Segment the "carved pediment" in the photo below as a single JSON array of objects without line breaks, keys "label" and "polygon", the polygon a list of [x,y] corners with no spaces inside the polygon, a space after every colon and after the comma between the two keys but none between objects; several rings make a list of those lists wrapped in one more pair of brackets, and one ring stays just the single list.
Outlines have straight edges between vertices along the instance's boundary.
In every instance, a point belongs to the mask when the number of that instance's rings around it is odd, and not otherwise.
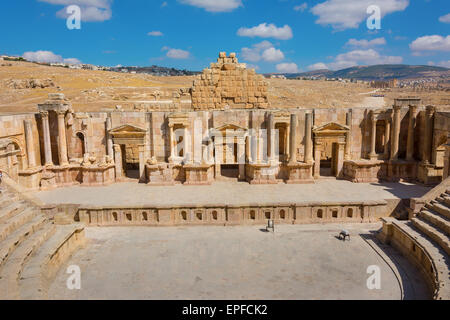
[{"label": "carved pediment", "polygon": [[313,129],[313,132],[317,134],[324,133],[344,133],[349,131],[349,127],[333,122],[320,126]]},{"label": "carved pediment", "polygon": [[225,125],[215,128],[216,131],[220,131],[223,132],[228,130],[235,131],[246,131],[246,129],[237,125],[231,124],[225,124]]},{"label": "carved pediment", "polygon": [[116,134],[128,134],[126,133],[135,134],[144,134],[148,131],[144,129],[133,125],[127,124],[122,126],[114,128],[109,131],[109,133],[113,135]]}]

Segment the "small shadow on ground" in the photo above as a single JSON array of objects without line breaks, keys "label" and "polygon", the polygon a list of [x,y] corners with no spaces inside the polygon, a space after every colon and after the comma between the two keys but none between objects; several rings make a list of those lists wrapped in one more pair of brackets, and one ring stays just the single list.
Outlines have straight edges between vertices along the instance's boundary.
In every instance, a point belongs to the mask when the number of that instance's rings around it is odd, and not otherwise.
[{"label": "small shadow on ground", "polygon": [[263,229],[259,229],[260,231],[265,233],[269,233],[269,230],[268,230],[264,228]]}]

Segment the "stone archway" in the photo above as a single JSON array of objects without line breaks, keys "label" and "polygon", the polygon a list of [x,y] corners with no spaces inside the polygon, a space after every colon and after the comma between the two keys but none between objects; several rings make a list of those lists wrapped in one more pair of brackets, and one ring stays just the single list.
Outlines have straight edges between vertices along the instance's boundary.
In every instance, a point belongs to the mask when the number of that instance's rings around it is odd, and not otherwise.
[{"label": "stone archway", "polygon": [[329,123],[313,129],[314,139],[314,153],[315,157],[314,174],[314,178],[317,179],[323,175],[332,176],[340,179],[343,175],[343,168],[345,153],[346,141],[346,137],[349,131],[349,127],[334,123]]}]

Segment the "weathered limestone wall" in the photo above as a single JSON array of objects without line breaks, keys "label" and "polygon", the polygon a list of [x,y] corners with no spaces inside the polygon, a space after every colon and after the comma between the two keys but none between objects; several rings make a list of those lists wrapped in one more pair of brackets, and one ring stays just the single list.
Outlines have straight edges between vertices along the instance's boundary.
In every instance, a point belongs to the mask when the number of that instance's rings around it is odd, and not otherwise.
[{"label": "weathered limestone wall", "polygon": [[321,203],[317,202],[293,204],[287,203],[281,203],[265,206],[252,205],[234,206],[227,206],[221,203],[214,206],[196,206],[160,207],[156,208],[146,207],[104,207],[100,208],[94,207],[90,208],[80,207],[73,219],[91,226],[136,225],[164,226],[179,225],[237,225],[266,224],[268,219],[273,219],[276,223],[287,224],[330,223],[334,222],[361,223],[375,222],[384,217],[388,217],[393,213],[385,201],[367,201],[365,202],[351,202],[341,203],[335,202]]},{"label": "weathered limestone wall", "polygon": [[227,58],[226,53],[222,52],[219,56],[217,63],[212,63],[210,68],[204,69],[203,72],[194,83],[192,90],[192,106],[195,110],[218,109],[223,109],[227,106],[240,109],[267,108],[269,107],[267,95],[268,89],[268,83],[264,81],[264,76],[256,74],[255,69],[246,69],[246,65],[238,63],[236,56],[233,52]]},{"label": "weathered limestone wall", "polygon": [[[22,114],[20,115],[14,115],[0,116],[0,143],[5,146],[0,153],[0,166],[5,172],[9,173],[8,170],[12,165],[15,169],[11,173],[16,180],[17,178],[19,170],[25,170],[40,164],[41,160],[39,142],[38,128],[34,114]],[[25,122],[29,122],[29,144],[27,144],[26,137]],[[12,157],[6,155],[11,151],[16,151]],[[28,146],[30,150],[27,149]]]}]

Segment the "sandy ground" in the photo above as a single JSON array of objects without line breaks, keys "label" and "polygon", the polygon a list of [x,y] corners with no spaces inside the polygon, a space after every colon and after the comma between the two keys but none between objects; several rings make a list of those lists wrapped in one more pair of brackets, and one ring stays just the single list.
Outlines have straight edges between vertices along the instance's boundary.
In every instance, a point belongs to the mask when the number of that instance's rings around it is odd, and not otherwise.
[{"label": "sandy ground", "polygon": [[297,203],[315,201],[327,202],[332,201],[362,201],[366,200],[407,199],[414,197],[420,197],[431,189],[423,186],[405,183],[357,184],[348,181],[331,179],[329,180],[320,180],[313,184],[289,185],[285,184],[271,185],[251,185],[247,183],[235,182],[216,182],[211,186],[151,186],[135,183],[119,183],[103,187],[83,187],[79,186],[64,188],[60,188],[50,191],[34,192],[33,194],[46,203],[53,204],[64,203],[97,206],[122,206],[126,203],[132,206],[151,205],[204,205],[225,203],[229,205],[238,205],[254,203],[259,204],[290,203]]},{"label": "sandy ground", "polygon": [[[375,245],[376,252],[372,247],[371,233],[380,228],[380,224],[277,226],[275,233],[265,232],[258,226],[250,227],[128,228],[87,228],[89,243],[86,249],[77,252],[60,271],[49,290],[50,299],[263,299],[399,299],[403,297],[407,299],[427,298],[427,291],[420,276],[402,257]],[[78,265],[81,271],[81,290],[67,290],[66,282],[69,276],[66,272],[69,265]],[[381,282],[380,290],[368,290],[367,283],[369,266],[379,266]],[[336,236],[343,226],[348,228],[352,236],[350,241],[339,241]]]}]

